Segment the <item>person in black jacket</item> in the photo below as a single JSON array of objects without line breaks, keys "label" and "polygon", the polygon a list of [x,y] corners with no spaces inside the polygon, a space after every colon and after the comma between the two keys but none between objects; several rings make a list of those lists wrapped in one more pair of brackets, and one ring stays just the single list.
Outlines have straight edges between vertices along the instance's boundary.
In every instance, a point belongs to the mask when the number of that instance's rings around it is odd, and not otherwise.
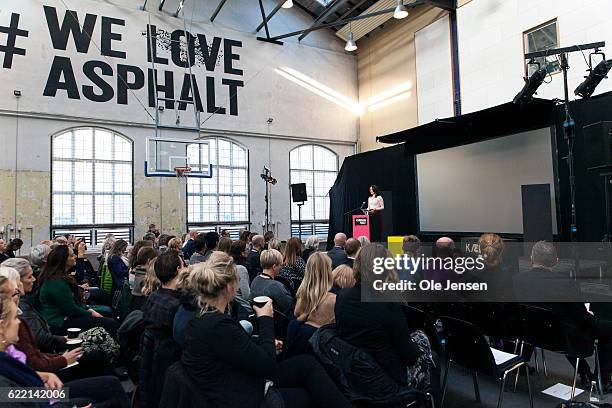
[{"label": "person in black jacket", "polygon": [[426,373],[420,378],[431,378],[431,384],[415,382],[408,377],[408,368],[417,364],[421,355],[421,351],[414,340],[399,303],[367,302],[361,302],[362,284],[369,284],[362,280],[362,270],[365,276],[371,275],[375,258],[387,258],[391,256],[385,247],[380,244],[367,244],[361,248],[354,262],[354,276],[357,283],[354,287],[340,290],[336,298],[335,313],[336,324],[339,337],[357,347],[371,354],[390,377],[400,385],[409,385],[419,389],[431,386],[434,392],[438,390],[439,371]]},{"label": "person in black jacket", "polygon": [[220,255],[209,261],[204,266],[193,271],[190,280],[198,302],[199,309],[193,319],[188,323],[184,333],[185,341],[182,357],[182,363],[188,375],[207,400],[197,403],[214,408],[256,408],[282,400],[287,407],[350,407],[350,404],[334,384],[320,364],[310,355],[291,358],[276,364],[276,353],[273,318],[273,310],[271,300],[261,307],[254,306],[259,332],[257,342],[247,334],[241,326],[225,312],[234,297],[238,286],[238,277],[232,258]]},{"label": "person in black jacket", "polygon": [[265,243],[263,236],[259,235],[255,235],[252,239],[252,248],[249,252],[247,258],[249,266],[249,276],[251,281],[262,272],[262,269],[260,261],[260,255]]},{"label": "person in black jacket", "polygon": [[[601,365],[602,378],[605,384],[609,386],[612,373],[612,321],[598,318],[587,310],[584,303],[562,301],[573,297],[578,298],[578,288],[570,278],[556,273],[551,269],[559,262],[554,244],[540,240],[533,245],[531,256],[532,268],[529,272],[519,275],[517,290],[527,291],[528,299],[545,296],[547,303],[539,303],[535,305],[551,310],[562,320],[577,329],[576,334],[581,333],[587,341],[593,338],[599,339],[599,358]],[[578,369],[583,385],[588,386],[594,377],[587,362],[581,358]],[[576,359],[569,356],[568,360],[573,366]]]},{"label": "person in black jacket", "polygon": [[338,266],[342,264],[346,264],[347,256],[344,248],[346,244],[347,238],[344,233],[337,233],[334,238],[334,246],[331,250],[327,251],[327,255],[332,259],[332,269],[334,269]]}]

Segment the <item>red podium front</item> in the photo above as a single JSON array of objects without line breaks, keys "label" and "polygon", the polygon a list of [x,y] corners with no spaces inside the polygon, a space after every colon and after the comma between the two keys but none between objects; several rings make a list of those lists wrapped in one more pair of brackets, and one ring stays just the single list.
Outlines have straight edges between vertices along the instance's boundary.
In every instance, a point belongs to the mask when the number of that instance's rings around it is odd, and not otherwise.
[{"label": "red podium front", "polygon": [[370,222],[369,215],[365,215],[361,214],[362,215],[352,215],[352,226],[353,232],[352,237],[357,238],[361,236],[365,236],[369,241],[370,237]]}]

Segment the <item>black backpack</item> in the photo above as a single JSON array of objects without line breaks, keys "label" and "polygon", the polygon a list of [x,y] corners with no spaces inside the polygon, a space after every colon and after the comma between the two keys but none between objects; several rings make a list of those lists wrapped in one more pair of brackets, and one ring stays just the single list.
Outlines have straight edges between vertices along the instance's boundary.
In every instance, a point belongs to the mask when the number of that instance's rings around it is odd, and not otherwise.
[{"label": "black backpack", "polygon": [[370,354],[350,344],[339,337],[334,325],[323,326],[314,333],[309,341],[315,356],[324,367],[332,379],[351,403],[356,404],[365,404],[369,406],[388,407],[400,406],[409,402],[418,401],[426,401],[428,397],[425,393],[396,383],[382,368]]},{"label": "black backpack", "polygon": [[142,311],[136,310],[127,315],[117,331],[118,342],[119,342],[121,352],[120,357],[120,361],[125,364],[128,370],[128,374],[133,381],[136,382],[138,377],[138,359],[140,351],[141,340],[145,327],[145,325]]}]

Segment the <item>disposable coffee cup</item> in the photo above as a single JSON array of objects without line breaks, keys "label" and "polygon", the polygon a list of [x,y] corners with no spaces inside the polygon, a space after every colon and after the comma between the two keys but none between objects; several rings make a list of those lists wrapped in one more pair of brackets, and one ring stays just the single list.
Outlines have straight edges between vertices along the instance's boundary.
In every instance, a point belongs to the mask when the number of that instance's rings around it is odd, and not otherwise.
[{"label": "disposable coffee cup", "polygon": [[66,343],[66,345],[69,350],[73,350],[77,348],[82,346],[83,340],[81,339],[76,338],[74,339],[68,339]]},{"label": "disposable coffee cup", "polygon": [[76,339],[82,330],[79,328],[68,328],[67,331],[67,335],[68,339]]},{"label": "disposable coffee cup", "polygon": [[254,298],[253,298],[251,302],[253,306],[260,308],[264,306],[267,302],[271,300],[270,297],[266,296],[258,296]]}]

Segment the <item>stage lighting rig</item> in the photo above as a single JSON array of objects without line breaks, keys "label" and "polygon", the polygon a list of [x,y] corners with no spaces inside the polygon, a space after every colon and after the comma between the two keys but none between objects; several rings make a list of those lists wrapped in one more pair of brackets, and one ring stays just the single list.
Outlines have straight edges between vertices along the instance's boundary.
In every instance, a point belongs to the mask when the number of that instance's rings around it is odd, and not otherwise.
[{"label": "stage lighting rig", "polygon": [[265,182],[274,185],[278,182],[277,181],[274,177],[272,177],[270,169],[267,167],[265,165],[260,176]]},{"label": "stage lighting rig", "polygon": [[583,98],[589,98],[593,93],[595,89],[604,78],[607,78],[608,73],[612,67],[612,60],[606,60],[604,55],[602,54],[604,58],[595,68],[591,68],[592,64],[590,62],[589,74],[581,84],[574,91],[575,95],[579,96]]},{"label": "stage lighting rig", "polygon": [[513,100],[514,104],[523,106],[530,102],[533,98],[533,96],[544,81],[545,77],[546,79],[547,72],[545,68],[541,68],[539,63],[530,61],[528,65],[532,65],[534,64],[538,66],[538,68],[528,79],[524,77],[525,84],[521,91],[517,94]]}]

